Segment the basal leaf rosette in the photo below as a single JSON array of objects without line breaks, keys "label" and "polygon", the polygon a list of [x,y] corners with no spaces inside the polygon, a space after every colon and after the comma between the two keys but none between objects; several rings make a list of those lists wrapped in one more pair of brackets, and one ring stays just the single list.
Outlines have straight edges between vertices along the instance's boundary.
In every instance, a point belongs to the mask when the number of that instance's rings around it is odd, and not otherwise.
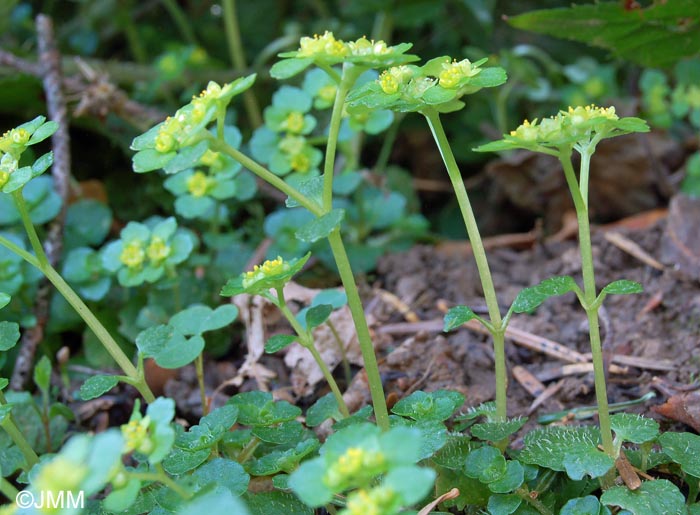
[{"label": "basal leaf rosette", "polygon": [[223,296],[233,296],[245,293],[252,295],[261,294],[265,294],[271,289],[282,288],[296,274],[301,270],[309,258],[311,254],[307,253],[305,256],[287,261],[280,257],[273,260],[267,260],[261,265],[256,265],[252,271],[244,272],[239,276],[229,280],[220,293]]},{"label": "basal leaf rosette", "polygon": [[381,40],[369,40],[364,36],[354,41],[346,42],[336,38],[332,32],[326,31],[322,36],[302,37],[298,50],[279,54],[284,60],[277,63],[270,70],[271,75],[278,79],[285,79],[300,73],[312,64],[327,70],[332,66],[346,62],[368,68],[384,68],[418,60],[417,56],[405,54],[413,45],[409,43],[404,43],[392,46]]},{"label": "basal leaf rosette", "polygon": [[628,117],[620,118],[616,113],[615,106],[605,107],[598,107],[594,105],[571,107],[561,111],[556,115],[541,120],[525,121],[517,128],[504,136],[502,140],[496,141],[477,147],[476,151],[484,152],[523,149],[552,154],[567,146],[573,147],[580,151],[587,147],[596,145],[600,140],[626,134],[637,132],[648,132],[649,128],[644,120],[634,117]]},{"label": "basal leaf rosette", "polygon": [[206,88],[188,104],[177,110],[175,114],[132,141],[131,149],[137,151],[133,158],[133,170],[139,174],[163,168],[168,173],[174,173],[192,166],[201,158],[208,149],[206,141],[210,136],[204,129],[218,116],[223,112],[232,99],[252,86],[256,76],[253,74],[223,85],[210,81]]},{"label": "basal leaf rosette", "polygon": [[149,225],[136,222],[131,222],[121,231],[119,240],[110,243],[102,250],[102,261],[105,269],[116,274],[120,284],[126,287],[138,286],[145,282],[154,283],[164,276],[167,270],[171,269],[188,258],[196,243],[195,238],[190,232],[179,229],[174,218],[170,217],[162,221]]},{"label": "basal leaf rosette", "polygon": [[56,122],[46,120],[45,116],[39,116],[34,119],[4,133],[0,138],[0,192],[10,193],[23,187],[28,181],[44,172],[53,163],[53,156],[51,152],[43,155],[31,166],[19,166],[20,158],[27,148],[48,138],[57,130],[58,126]]},{"label": "basal leaf rosette", "polygon": [[449,112],[461,109],[465,104],[459,100],[464,95],[473,93],[485,87],[494,87],[506,82],[506,72],[500,67],[480,68],[486,61],[486,58],[473,63],[466,59],[457,62],[446,55],[429,61],[424,66],[406,65],[394,66],[384,71],[377,80],[366,84],[349,93],[348,100],[351,109],[388,109],[401,112],[419,112],[429,107],[440,112]]}]

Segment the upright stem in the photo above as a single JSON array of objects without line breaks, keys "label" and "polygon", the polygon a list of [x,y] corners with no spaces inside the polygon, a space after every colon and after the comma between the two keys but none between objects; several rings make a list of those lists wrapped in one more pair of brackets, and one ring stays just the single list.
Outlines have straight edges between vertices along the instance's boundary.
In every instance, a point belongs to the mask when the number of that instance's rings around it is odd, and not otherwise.
[{"label": "upright stem", "polygon": [[[25,471],[29,471],[39,460],[37,455],[21,431],[16,426],[11,412],[3,420],[0,425],[10,437],[23,455],[25,459],[26,465]],[[7,405],[7,401],[3,393],[0,390],[0,406]]]},{"label": "upright stem", "polygon": [[161,2],[170,15],[188,44],[193,45],[197,44],[195,36],[187,17],[181,9],[176,0],[161,0]]},{"label": "upright stem", "polygon": [[333,205],[333,175],[335,164],[335,154],[338,143],[338,134],[340,131],[340,123],[343,119],[343,110],[348,93],[364,70],[350,63],[343,64],[343,72],[335,94],[330,124],[328,127],[328,143],[326,146],[326,156],[323,165],[323,209],[326,213],[332,209]]},{"label": "upright stem", "polygon": [[[598,410],[599,422],[603,447],[607,454],[615,458],[615,450],[612,436],[604,366],[598,316],[598,309],[595,305],[597,295],[596,290],[588,213],[586,202],[578,187],[574,170],[570,158],[570,150],[560,152],[559,159],[563,166],[566,178],[571,191],[577,215],[579,231],[579,240],[583,281],[584,307],[588,319],[592,360],[594,368],[594,380]],[[588,177],[588,169],[584,170],[583,165],[588,166],[589,160],[582,160],[581,177]]]},{"label": "upright stem", "polygon": [[[240,31],[238,20],[235,0],[223,0],[223,12],[226,35],[229,49],[229,53],[235,70],[245,73],[247,66]],[[263,122],[259,106],[253,90],[249,89],[243,93],[243,99],[248,119],[254,129],[261,126]]]},{"label": "upright stem", "polygon": [[439,113],[431,109],[427,109],[423,113],[427,120],[442,157],[457,198],[467,231],[483,289],[491,323],[494,328],[493,336],[494,340],[496,387],[496,416],[503,421],[507,416],[507,376],[506,372],[504,334],[505,330],[503,324],[490,270],[476,220],[457,164],[439,117]]},{"label": "upright stem", "polygon": [[308,349],[321,370],[323,375],[332,391],[335,397],[340,411],[343,417],[349,417],[349,411],[341,392],[331,372],[315,347],[312,339],[308,336],[309,332],[304,329],[286,304],[283,293],[282,288],[277,289],[278,297],[278,307],[299,337],[301,345]]},{"label": "upright stem", "polygon": [[377,424],[383,430],[388,430],[390,426],[387,406],[376,357],[363,307],[344,245],[338,228],[329,234],[328,239],[339,273],[340,277],[348,298],[348,303],[356,330],[365,368]]},{"label": "upright stem", "polygon": [[58,272],[50,264],[29,216],[21,189],[12,194],[36,257],[33,256],[4,238],[0,237],[0,243],[17,254],[31,264],[39,269],[83,319],[88,327],[92,330],[108,352],[118,364],[147,402],[153,402],[155,397],[141,375],[110,334],[92,312],[66,282]]},{"label": "upright stem", "polygon": [[200,398],[202,406],[202,413],[204,417],[209,413],[204,377],[204,373],[203,356],[201,352],[195,360],[196,375],[197,377],[200,393]]}]

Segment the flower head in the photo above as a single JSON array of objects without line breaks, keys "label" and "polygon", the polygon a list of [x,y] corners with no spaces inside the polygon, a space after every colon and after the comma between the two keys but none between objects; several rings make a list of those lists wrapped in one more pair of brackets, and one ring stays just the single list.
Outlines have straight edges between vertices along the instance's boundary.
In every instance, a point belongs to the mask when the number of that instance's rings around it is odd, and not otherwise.
[{"label": "flower head", "polygon": [[324,484],[333,491],[341,491],[350,486],[367,482],[377,475],[384,472],[387,466],[386,460],[382,452],[376,449],[365,449],[361,447],[350,447],[333,463],[329,466],[323,479]]},{"label": "flower head", "polygon": [[438,76],[440,86],[447,89],[454,89],[460,86],[464,80],[472,77],[478,74],[481,70],[479,67],[473,66],[469,59],[464,59],[458,62],[455,60],[441,64],[443,69]]},{"label": "flower head", "polygon": [[371,489],[372,490],[361,489],[349,495],[345,509],[339,513],[342,515],[390,515],[398,512],[402,502],[401,496],[391,488],[387,486],[382,485]]},{"label": "flower head", "polygon": [[274,288],[282,288],[297,273],[301,270],[310,256],[309,252],[306,255],[298,259],[285,260],[279,256],[275,259],[271,260],[266,260],[262,265],[257,265],[250,271],[245,272],[233,279],[229,280],[222,290],[220,295],[227,296],[233,296],[241,293],[256,294],[265,293]]},{"label": "flower head", "polygon": [[297,54],[300,57],[317,57],[319,56],[335,58],[344,56],[348,54],[350,50],[345,43],[335,38],[332,32],[326,31],[322,36],[316,35],[312,37],[302,37],[300,40],[300,46]]}]

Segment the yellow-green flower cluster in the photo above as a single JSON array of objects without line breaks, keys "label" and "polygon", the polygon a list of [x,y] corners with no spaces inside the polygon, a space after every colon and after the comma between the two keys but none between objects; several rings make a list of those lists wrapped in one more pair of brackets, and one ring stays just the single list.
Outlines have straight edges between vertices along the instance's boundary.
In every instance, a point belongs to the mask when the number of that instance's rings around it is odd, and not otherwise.
[{"label": "yellow-green flower cluster", "polygon": [[243,279],[243,287],[247,288],[256,282],[264,280],[286,272],[290,270],[290,265],[279,256],[273,260],[267,260],[261,265],[255,265],[252,271],[245,272]]},{"label": "yellow-green flower cluster", "polygon": [[300,46],[297,55],[299,57],[313,57],[321,55],[332,57],[342,57],[349,54],[350,48],[341,40],[336,39],[332,32],[326,31],[322,36],[316,35],[312,37],[302,37],[300,40]]},{"label": "yellow-green flower cluster", "polygon": [[153,450],[154,445],[149,436],[149,427],[151,423],[149,416],[142,417],[144,418],[134,417],[128,423],[121,426],[121,430],[124,441],[123,453],[129,453],[135,451],[147,455]]},{"label": "yellow-green flower cluster", "polygon": [[414,75],[414,68],[402,64],[401,66],[393,67],[386,70],[377,79],[383,92],[390,95],[398,92],[402,85],[406,84]]},{"label": "yellow-green flower cluster", "polygon": [[81,463],[77,463],[64,457],[59,455],[43,466],[40,470],[38,475],[32,484],[37,491],[44,492],[77,491],[82,483],[90,471],[87,466]]},{"label": "yellow-green flower cluster", "polygon": [[51,121],[46,123],[46,117],[40,116],[31,121],[9,130],[0,136],[0,189],[4,188],[10,181],[12,175],[18,172],[10,189],[4,191],[8,193],[21,187],[32,178],[43,172],[51,163],[50,155],[44,156],[31,166],[19,167],[20,158],[27,148],[49,137],[57,128],[57,124]]},{"label": "yellow-green flower cluster", "polygon": [[346,508],[340,512],[340,515],[390,515],[396,513],[401,505],[401,500],[399,495],[392,489],[386,486],[379,486],[369,490],[361,489],[350,494],[347,501]]},{"label": "yellow-green flower cluster", "polygon": [[448,89],[454,89],[458,87],[463,79],[472,77],[478,74],[481,70],[480,68],[473,66],[469,59],[464,59],[460,61],[453,60],[452,62],[443,63],[442,66],[443,69],[438,76],[438,84],[442,87]]},{"label": "yellow-green flower cluster", "polygon": [[193,196],[199,198],[207,195],[213,185],[213,180],[208,175],[203,172],[198,170],[193,173],[186,181],[187,191]]},{"label": "yellow-green flower cluster", "polygon": [[119,258],[122,263],[128,268],[139,269],[144,265],[147,257],[152,266],[157,266],[171,254],[171,247],[163,238],[153,235],[147,243],[141,240],[135,239],[125,244]]},{"label": "yellow-green flower cluster", "polygon": [[378,450],[370,450],[359,447],[350,447],[333,463],[328,467],[323,479],[324,484],[329,488],[335,491],[341,491],[350,486],[355,484],[368,482],[373,477],[384,472],[387,465],[384,455]]}]

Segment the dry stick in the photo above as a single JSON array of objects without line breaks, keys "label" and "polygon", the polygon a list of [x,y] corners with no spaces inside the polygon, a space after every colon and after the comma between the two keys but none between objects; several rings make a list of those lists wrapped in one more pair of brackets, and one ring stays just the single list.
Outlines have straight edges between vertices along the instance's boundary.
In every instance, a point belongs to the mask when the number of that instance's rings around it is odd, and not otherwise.
[{"label": "dry stick", "polygon": [[[51,172],[55,189],[62,201],[61,209],[55,219],[51,222],[44,245],[50,265],[55,267],[60,259],[63,244],[62,239],[66,208],[69,190],[71,161],[67,111],[62,89],[62,84],[60,55],[57,48],[51,19],[47,16],[39,14],[36,19],[36,24],[39,49],[39,59],[49,118],[58,124],[58,128],[51,138],[54,157]],[[36,325],[24,332],[10,383],[11,388],[17,390],[24,389],[32,367],[37,346],[43,340],[45,326],[47,322],[52,289],[48,279],[42,278],[36,296],[35,307]]]}]

